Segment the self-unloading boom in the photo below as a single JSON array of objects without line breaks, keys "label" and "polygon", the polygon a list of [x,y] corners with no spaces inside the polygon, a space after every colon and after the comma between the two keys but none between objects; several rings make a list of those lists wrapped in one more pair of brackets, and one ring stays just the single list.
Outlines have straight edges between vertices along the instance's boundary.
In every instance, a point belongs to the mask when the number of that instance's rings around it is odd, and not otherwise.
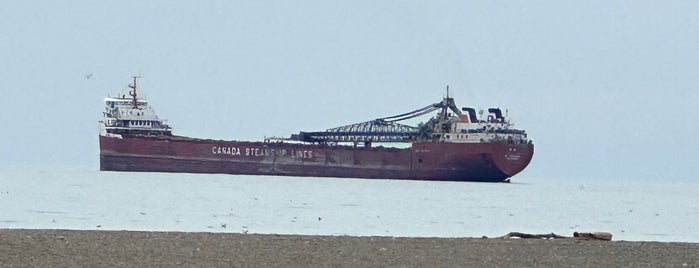
[{"label": "self-unloading boom", "polygon": [[[461,111],[457,107],[453,98],[448,96],[441,101],[409,112],[387,117],[380,118],[369,121],[333,128],[324,131],[306,132],[301,132],[297,135],[292,136],[292,139],[306,142],[321,143],[354,142],[363,142],[367,144],[374,142],[412,142],[432,138],[434,133],[444,133],[448,132],[452,123],[459,121],[462,115]],[[406,125],[397,123],[398,122],[426,115],[440,109],[441,110],[437,116],[431,119],[425,124],[421,124],[417,126]],[[452,111],[456,116],[452,116],[448,111]]]}]

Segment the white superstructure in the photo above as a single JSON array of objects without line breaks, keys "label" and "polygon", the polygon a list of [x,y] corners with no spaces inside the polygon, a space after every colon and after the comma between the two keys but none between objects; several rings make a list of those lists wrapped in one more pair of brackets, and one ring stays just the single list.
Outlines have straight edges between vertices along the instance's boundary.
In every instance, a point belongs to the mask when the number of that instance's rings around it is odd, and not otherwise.
[{"label": "white superstructure", "polygon": [[118,136],[122,134],[157,135],[171,135],[172,129],[166,124],[166,120],[159,119],[153,110],[149,105],[148,101],[137,97],[137,89],[136,82],[138,77],[134,77],[134,84],[128,86],[134,90],[129,92],[129,96],[123,95],[120,97],[108,97],[104,99],[105,103],[105,110],[103,113],[103,119],[100,123],[100,134],[104,136],[109,136],[113,135]]},{"label": "white superstructure", "polygon": [[514,124],[511,123],[509,119],[502,115],[502,111],[498,108],[492,108],[488,109],[488,114],[487,118],[483,118],[483,110],[480,111],[481,117],[479,120],[475,114],[475,109],[467,107],[461,108],[465,113],[458,116],[452,117],[455,122],[451,123],[449,131],[445,133],[440,133],[442,141],[446,142],[467,143],[500,142],[518,143],[521,144],[530,142],[525,131],[514,128]]}]

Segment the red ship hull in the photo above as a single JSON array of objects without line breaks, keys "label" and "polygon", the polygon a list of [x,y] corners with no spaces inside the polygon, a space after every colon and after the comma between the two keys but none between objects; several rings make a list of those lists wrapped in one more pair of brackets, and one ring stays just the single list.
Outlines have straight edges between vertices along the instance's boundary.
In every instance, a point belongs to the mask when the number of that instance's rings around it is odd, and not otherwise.
[{"label": "red ship hull", "polygon": [[155,136],[123,135],[122,138],[100,136],[100,164],[103,171],[179,172],[186,173],[207,173],[329,177],[384,179],[402,179],[452,181],[506,182],[512,176],[523,170],[529,163],[533,155],[533,144],[483,143],[447,143],[417,142],[410,148],[400,149],[399,148],[336,146],[309,144],[225,141],[169,136]]}]

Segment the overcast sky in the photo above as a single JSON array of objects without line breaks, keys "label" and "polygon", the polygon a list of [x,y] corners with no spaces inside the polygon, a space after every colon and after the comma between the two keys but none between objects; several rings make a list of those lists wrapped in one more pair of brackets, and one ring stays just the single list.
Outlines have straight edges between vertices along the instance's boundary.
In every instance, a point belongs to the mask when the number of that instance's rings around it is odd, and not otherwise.
[{"label": "overcast sky", "polygon": [[141,89],[160,117],[168,119],[178,135],[239,140],[260,140],[265,136],[285,136],[303,130],[319,130],[405,112],[442,100],[447,83],[458,105],[485,108],[496,106],[507,109],[517,126],[527,130],[535,145],[534,161],[520,176],[531,178],[592,179],[697,179],[699,82],[699,1],[242,1],[9,1],[0,7],[0,166],[74,166],[99,168],[97,123],[104,107],[103,97],[124,91],[132,75],[141,75]]}]

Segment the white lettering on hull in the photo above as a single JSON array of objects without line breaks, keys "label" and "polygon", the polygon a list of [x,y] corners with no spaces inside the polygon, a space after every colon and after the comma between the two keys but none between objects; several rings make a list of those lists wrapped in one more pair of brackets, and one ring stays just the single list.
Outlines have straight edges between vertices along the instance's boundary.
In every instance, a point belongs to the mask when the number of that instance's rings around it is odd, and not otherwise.
[{"label": "white lettering on hull", "polygon": [[517,161],[521,158],[520,157],[519,153],[517,153],[517,148],[510,148],[508,149],[509,153],[505,155],[505,158],[508,160],[513,161]]},{"label": "white lettering on hull", "polygon": [[520,155],[508,154],[506,154],[505,157],[508,160],[514,161],[518,161],[520,159]]},{"label": "white lettering on hull", "polygon": [[211,150],[212,154],[215,155],[243,156],[248,157],[264,157],[271,156],[275,155],[283,157],[288,157],[296,159],[313,159],[313,150],[293,150],[281,149],[259,148],[245,148],[235,147],[217,146],[213,146]]},{"label": "white lettering on hull", "polygon": [[215,155],[241,155],[241,152],[239,148],[235,147],[219,147],[215,146],[213,147],[212,148],[212,153]]}]

